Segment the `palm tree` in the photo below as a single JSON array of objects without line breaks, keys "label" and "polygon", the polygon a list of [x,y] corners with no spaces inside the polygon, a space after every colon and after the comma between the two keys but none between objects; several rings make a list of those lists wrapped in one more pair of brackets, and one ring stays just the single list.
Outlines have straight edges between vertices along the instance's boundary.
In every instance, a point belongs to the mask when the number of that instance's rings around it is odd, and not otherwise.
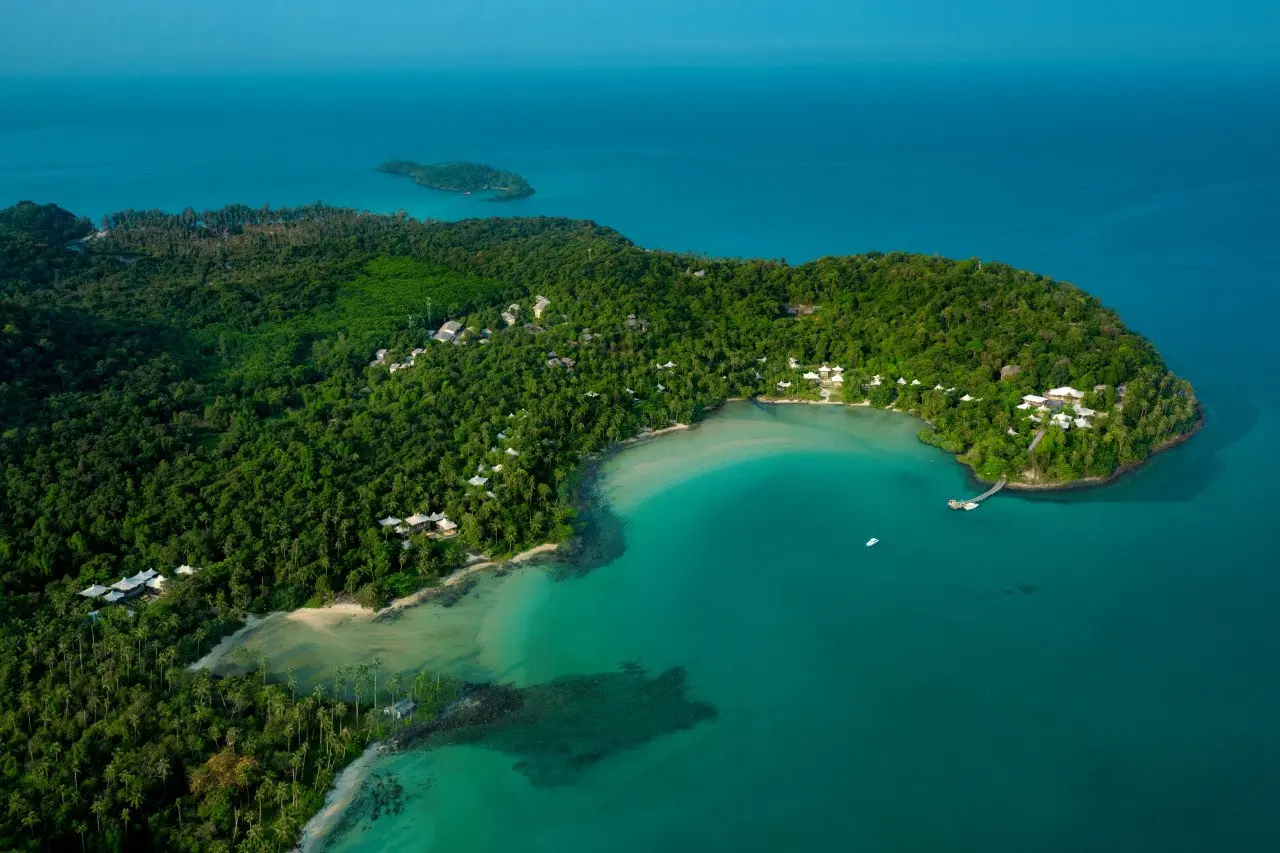
[{"label": "palm tree", "polygon": [[371,659],[370,664],[373,674],[373,691],[372,704],[375,709],[377,708],[377,681],[378,671],[383,662],[380,657],[376,656]]}]

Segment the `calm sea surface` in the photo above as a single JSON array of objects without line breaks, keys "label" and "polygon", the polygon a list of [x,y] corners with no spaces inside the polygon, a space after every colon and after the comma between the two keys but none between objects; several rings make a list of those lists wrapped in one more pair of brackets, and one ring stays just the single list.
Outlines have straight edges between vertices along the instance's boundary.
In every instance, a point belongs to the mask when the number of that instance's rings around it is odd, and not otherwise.
[{"label": "calm sea surface", "polygon": [[[715,706],[715,720],[633,745],[621,713],[598,758],[549,780],[528,770],[558,742],[455,747],[385,760],[410,794],[401,813],[349,827],[333,840],[340,849],[529,850],[1205,851],[1276,850],[1272,816],[1280,791],[1280,566],[1273,529],[1280,407],[1276,393],[1276,195],[1280,187],[1280,77],[1220,71],[869,68],[817,71],[502,73],[210,80],[0,81],[0,204],[31,197],[95,216],[122,208],[323,202],[434,217],[546,214],[593,218],[647,246],[804,260],[826,254],[898,249],[1002,260],[1076,282],[1114,307],[1198,387],[1210,424],[1196,439],[1107,489],[1052,497],[1001,496],[974,513],[949,513],[942,504],[968,488],[961,468],[915,440],[912,421],[880,412],[734,405],[699,429],[629,450],[611,461],[604,486],[625,528],[626,553],[583,579],[555,582],[539,569],[488,580],[454,609],[423,608],[391,624],[275,625],[256,639],[307,677],[378,651],[396,669],[430,665],[526,685],[615,671],[623,661],[686,669],[688,698]],[[539,193],[503,206],[427,191],[371,170],[388,157],[483,160],[525,173]]]}]

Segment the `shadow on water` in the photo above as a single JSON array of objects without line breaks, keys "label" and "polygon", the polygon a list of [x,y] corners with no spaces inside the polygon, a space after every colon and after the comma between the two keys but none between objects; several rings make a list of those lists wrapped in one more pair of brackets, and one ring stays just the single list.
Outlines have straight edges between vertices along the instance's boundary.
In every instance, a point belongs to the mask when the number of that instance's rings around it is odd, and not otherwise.
[{"label": "shadow on water", "polygon": [[573,503],[578,512],[573,540],[554,552],[554,562],[547,567],[551,575],[557,581],[579,578],[618,559],[626,551],[625,522],[614,510],[610,501],[601,487],[604,478],[600,461],[594,461],[585,467],[574,486]]},{"label": "shadow on water", "polygon": [[637,748],[656,738],[686,730],[717,717],[715,706],[688,697],[685,668],[673,667],[653,677],[637,663],[628,663],[615,672],[584,676],[565,676],[544,684],[521,688],[500,684],[475,686],[432,721],[404,729],[392,738],[393,747],[427,749],[456,745],[472,745],[500,752],[515,759],[514,768],[540,788],[574,783],[583,771],[617,753]]}]

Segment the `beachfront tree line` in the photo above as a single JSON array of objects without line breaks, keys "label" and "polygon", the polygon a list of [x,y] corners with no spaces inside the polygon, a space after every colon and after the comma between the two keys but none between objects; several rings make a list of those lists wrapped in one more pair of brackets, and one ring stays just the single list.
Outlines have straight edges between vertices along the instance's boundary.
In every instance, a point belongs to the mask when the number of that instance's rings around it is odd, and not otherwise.
[{"label": "beachfront tree line", "polygon": [[[9,812],[0,814],[0,844],[37,848],[72,841],[99,849],[164,843],[190,850],[245,843],[246,796],[208,782],[274,764],[267,752],[296,753],[296,734],[269,738],[268,693],[296,703],[281,676],[226,680],[182,673],[242,613],[286,608],[348,592],[370,607],[442,577],[471,549],[497,555],[570,534],[574,519],[568,488],[584,457],[642,429],[695,420],[730,397],[777,393],[777,381],[799,379],[786,362],[842,364],[851,400],[871,373],[957,387],[981,402],[899,386],[872,389],[874,403],[915,409],[934,426],[921,435],[988,476],[1025,470],[1030,431],[1012,407],[1023,394],[1055,385],[1129,384],[1124,408],[1090,432],[1052,433],[1035,454],[1038,471],[1061,480],[1110,472],[1192,425],[1196,406],[1186,383],[1167,373],[1154,349],[1083,291],[1001,265],[896,254],[825,259],[796,268],[775,260],[721,261],[638,249],[609,228],[561,219],[500,219],[444,224],[324,208],[127,213],[109,217],[110,234],[67,245],[92,229],[57,208],[24,205],[0,213],[0,576],[5,586],[2,714]],[[85,621],[90,605],[73,590],[152,566],[165,570],[182,562],[204,567],[132,620],[109,608],[103,625]],[[173,725],[186,744],[169,752],[168,779],[129,788],[111,761],[161,742]],[[442,511],[461,525],[457,541],[402,539],[376,526],[378,517]],[[67,664],[58,641],[94,648],[104,631],[166,668],[88,655],[86,674]],[[77,748],[85,757],[72,782],[94,778],[88,800],[44,783]],[[463,345],[428,344],[427,334],[448,317],[472,329]],[[177,811],[214,789],[230,796],[226,809],[189,819]],[[291,812],[268,843],[278,843],[316,801],[284,798]],[[200,707],[213,718],[192,741],[184,721]],[[425,347],[413,367],[391,374],[386,367]],[[789,317],[785,304],[817,304],[812,316]],[[351,756],[329,744],[329,773]],[[341,693],[354,724],[354,675]],[[539,319],[530,311],[535,293],[552,301]],[[212,702],[195,701],[199,679],[208,679]],[[998,379],[1005,364],[1022,367],[1013,381]],[[390,350],[383,366],[367,364],[380,347]],[[519,303],[511,329],[500,315]],[[26,637],[46,637],[33,653]]]}]

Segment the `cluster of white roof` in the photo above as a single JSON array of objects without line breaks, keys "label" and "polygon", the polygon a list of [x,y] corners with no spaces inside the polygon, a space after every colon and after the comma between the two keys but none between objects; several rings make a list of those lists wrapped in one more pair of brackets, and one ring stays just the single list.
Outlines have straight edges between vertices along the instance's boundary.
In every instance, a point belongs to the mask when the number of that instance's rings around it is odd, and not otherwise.
[{"label": "cluster of white roof", "polygon": [[[838,365],[831,367],[824,363],[816,371],[810,370],[803,372],[802,378],[809,381],[829,381],[835,384],[843,384],[843,378],[844,368]],[[797,360],[793,357],[789,359],[789,364],[792,369],[799,369]],[[783,388],[791,387],[791,383],[778,382],[778,387]]]},{"label": "cluster of white roof", "polygon": [[[92,599],[100,599],[107,603],[114,603],[137,596],[148,590],[158,593],[163,591],[167,579],[155,570],[149,568],[130,577],[124,578],[108,587],[97,584],[92,585],[83,590],[79,591],[79,595]],[[176,570],[180,574],[191,574],[196,570],[184,565]]]},{"label": "cluster of white roof", "polygon": [[434,525],[436,532],[446,536],[452,535],[458,526],[441,513],[424,514],[420,513],[415,514],[403,520],[394,516],[389,516],[378,521],[379,525],[385,529],[394,528],[396,533],[406,535],[412,532],[424,532]]},{"label": "cluster of white roof", "polygon": [[1052,424],[1063,429],[1068,429],[1072,426],[1081,429],[1090,429],[1092,425],[1088,418],[1097,415],[1096,411],[1083,406],[1084,392],[1067,386],[1047,390],[1044,396],[1032,394],[1024,395],[1020,404],[1015,407],[1023,411],[1034,410],[1035,414],[1028,415],[1027,419],[1035,423],[1043,422],[1043,415],[1049,412],[1051,408],[1069,405],[1074,412],[1074,417],[1065,412],[1059,411],[1054,413],[1050,420]]}]

